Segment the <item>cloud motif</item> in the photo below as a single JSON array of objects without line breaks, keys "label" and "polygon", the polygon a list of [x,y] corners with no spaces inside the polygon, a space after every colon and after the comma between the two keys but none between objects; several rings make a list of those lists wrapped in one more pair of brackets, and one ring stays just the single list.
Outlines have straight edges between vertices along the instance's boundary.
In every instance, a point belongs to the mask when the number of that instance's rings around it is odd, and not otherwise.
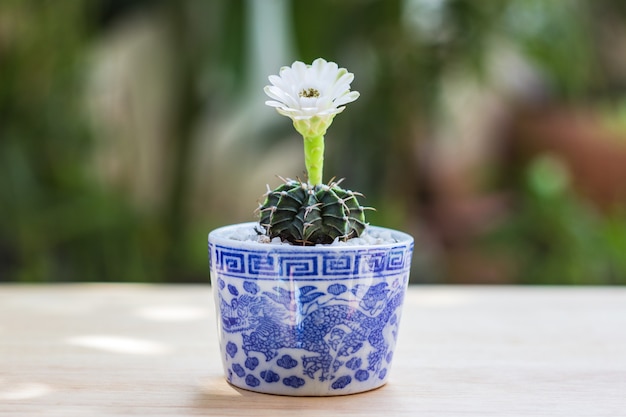
[{"label": "cloud motif", "polygon": [[226,346],[226,351],[231,358],[234,358],[238,350],[237,345],[231,342],[228,342]]},{"label": "cloud motif", "polygon": [[251,374],[247,375],[245,380],[246,384],[247,385],[251,387],[256,387],[261,384],[260,383],[259,379],[258,379]]},{"label": "cloud motif", "polygon": [[263,380],[268,383],[278,382],[280,380],[280,376],[276,373],[270,370],[266,370],[268,371],[261,371],[260,375]]},{"label": "cloud motif", "polygon": [[347,291],[347,287],[345,285],[341,284],[332,284],[327,288],[327,292],[336,296],[337,296]]},{"label": "cloud motif", "polygon": [[331,386],[334,389],[342,389],[344,388],[352,382],[352,378],[350,376],[346,375],[339,378],[335,381],[333,383]]},{"label": "cloud motif", "polygon": [[237,296],[239,295],[239,292],[236,287],[231,284],[228,284],[228,290],[232,295]]},{"label": "cloud motif", "polygon": [[254,357],[248,357],[245,362],[245,367],[250,370],[254,370],[259,364],[259,362],[258,358]]},{"label": "cloud motif", "polygon": [[241,365],[237,363],[236,363],[232,365],[232,369],[237,376],[241,378],[242,377],[245,375],[245,371]]},{"label": "cloud motif", "polygon": [[287,353],[277,360],[276,364],[281,367],[285,369],[289,369],[293,368],[298,365],[298,362],[289,355]]},{"label": "cloud motif", "polygon": [[386,369],[382,369],[379,374],[379,379],[381,379],[381,380],[385,378],[387,373],[387,369],[385,368]]},{"label": "cloud motif", "polygon": [[243,286],[245,291],[246,291],[251,294],[255,295],[256,294],[260,291],[260,287],[256,284],[254,282],[248,281],[244,281]]},{"label": "cloud motif", "polygon": [[304,379],[300,378],[296,376],[291,376],[283,379],[283,384],[294,388],[298,388],[304,385],[305,383]]},{"label": "cloud motif", "polygon": [[361,358],[353,357],[346,363],[346,366],[348,369],[355,370],[361,367],[362,362]]},{"label": "cloud motif", "polygon": [[218,280],[218,284],[219,288],[223,290],[225,286],[225,283],[223,279],[219,278]]},{"label": "cloud motif", "polygon": [[369,372],[365,370],[359,370],[355,373],[355,377],[357,380],[362,382],[367,380],[369,377]]}]

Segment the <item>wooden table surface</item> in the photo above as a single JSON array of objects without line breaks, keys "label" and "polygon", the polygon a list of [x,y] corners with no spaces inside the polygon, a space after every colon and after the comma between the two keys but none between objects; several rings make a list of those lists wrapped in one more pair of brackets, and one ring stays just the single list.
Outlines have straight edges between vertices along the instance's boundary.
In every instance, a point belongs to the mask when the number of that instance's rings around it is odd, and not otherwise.
[{"label": "wooden table surface", "polygon": [[522,416],[626,416],[626,288],[445,287],[411,287],[405,303],[403,319],[389,383],[381,389],[351,396],[326,398],[304,398],[264,395],[234,388],[223,380],[216,338],[215,315],[210,286],[179,286],[116,284],[38,285],[34,286],[0,285],[0,417],[43,416],[299,416]]}]

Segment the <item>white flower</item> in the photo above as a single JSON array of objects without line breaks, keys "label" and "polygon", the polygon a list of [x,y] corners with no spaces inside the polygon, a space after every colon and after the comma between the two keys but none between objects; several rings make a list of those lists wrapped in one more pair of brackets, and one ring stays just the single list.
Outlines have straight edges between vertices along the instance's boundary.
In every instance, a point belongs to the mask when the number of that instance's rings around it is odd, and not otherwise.
[{"label": "white flower", "polygon": [[335,115],[343,111],[346,104],[355,101],[359,96],[358,91],[350,91],[350,84],[355,76],[344,68],[339,68],[337,64],[318,57],[310,66],[298,61],[294,62],[291,67],[282,67],[278,75],[268,76],[272,85],[265,86],[264,92],[272,99],[265,102],[268,106],[275,107],[278,112],[292,119],[297,130],[305,137],[324,135]]}]

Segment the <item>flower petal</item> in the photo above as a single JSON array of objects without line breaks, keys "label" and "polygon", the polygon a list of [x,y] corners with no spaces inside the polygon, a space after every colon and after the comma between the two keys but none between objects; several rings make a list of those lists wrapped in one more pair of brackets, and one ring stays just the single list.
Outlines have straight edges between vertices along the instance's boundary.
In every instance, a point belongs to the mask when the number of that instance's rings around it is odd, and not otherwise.
[{"label": "flower petal", "polygon": [[279,101],[267,100],[269,101],[265,101],[265,104],[271,107],[285,107],[284,103],[278,102]]},{"label": "flower petal", "polygon": [[334,105],[336,106],[340,106],[354,101],[359,98],[360,94],[360,93],[356,91],[352,91],[338,98],[334,101]]},{"label": "flower petal", "polygon": [[275,86],[266,86],[264,89],[265,92],[269,97],[281,102],[289,106],[296,107],[298,106],[298,100],[289,94]]},{"label": "flower petal", "polygon": [[[359,97],[359,93],[350,89],[350,85],[354,78],[353,74],[333,62],[329,62],[322,58],[317,58],[311,65],[307,65],[300,61],[296,61],[290,66],[285,66],[281,68],[278,75],[270,75],[268,79],[271,85],[265,86],[264,90],[271,100],[265,101],[266,105],[276,108],[277,112],[299,122],[297,128],[299,132],[315,132],[319,129],[326,131],[334,116],[344,110],[344,105],[353,101]],[[320,123],[314,120],[310,122],[308,120],[314,118],[322,118],[326,121]]]},{"label": "flower petal", "polygon": [[295,61],[292,65],[292,69],[296,78],[297,77],[298,80],[305,80],[306,75],[307,71],[307,65],[300,61]]}]

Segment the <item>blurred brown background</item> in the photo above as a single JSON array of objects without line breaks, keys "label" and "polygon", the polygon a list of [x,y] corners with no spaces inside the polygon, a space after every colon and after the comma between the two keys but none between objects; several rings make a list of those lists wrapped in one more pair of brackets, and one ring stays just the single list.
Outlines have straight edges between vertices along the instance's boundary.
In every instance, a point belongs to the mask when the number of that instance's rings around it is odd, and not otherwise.
[{"label": "blurred brown background", "polygon": [[214,1],[192,0],[0,0],[0,281],[102,281],[207,282],[206,235],[213,227],[255,219],[252,213],[267,183],[277,185],[276,175],[295,177],[303,174],[302,143],[288,120],[264,105],[267,76],[297,59],[310,62],[321,55],[356,74],[352,86],[362,96],[335,120],[326,137],[326,177],[345,177],[345,187],[363,192],[378,211],[369,216],[370,223],[405,230],[417,238],[412,283],[626,284],[626,3],[618,1],[534,0],[481,1],[463,0],[328,0],[311,2],[282,0]]}]

